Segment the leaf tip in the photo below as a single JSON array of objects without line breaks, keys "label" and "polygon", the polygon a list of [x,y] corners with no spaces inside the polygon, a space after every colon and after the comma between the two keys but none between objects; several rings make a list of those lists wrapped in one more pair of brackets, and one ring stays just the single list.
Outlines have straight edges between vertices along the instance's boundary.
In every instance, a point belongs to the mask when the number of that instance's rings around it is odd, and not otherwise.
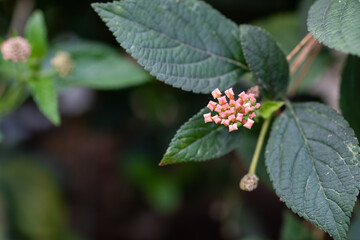
[{"label": "leaf tip", "polygon": [[59,116],[56,117],[51,119],[50,118],[51,122],[55,125],[53,126],[59,127],[61,124],[61,120]]},{"label": "leaf tip", "polygon": [[168,165],[168,162],[164,159],[162,159],[158,165],[159,166],[161,167],[162,166]]},{"label": "leaf tip", "polygon": [[93,3],[92,2],[91,7],[97,12],[101,10],[101,6],[105,5],[103,4],[105,3]]}]

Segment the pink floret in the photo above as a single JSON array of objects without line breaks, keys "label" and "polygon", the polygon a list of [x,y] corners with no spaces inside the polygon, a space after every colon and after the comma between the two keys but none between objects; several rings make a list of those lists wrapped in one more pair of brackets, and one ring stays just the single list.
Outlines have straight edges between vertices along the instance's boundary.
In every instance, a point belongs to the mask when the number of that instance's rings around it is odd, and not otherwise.
[{"label": "pink floret", "polygon": [[216,99],[220,97],[221,95],[221,93],[219,89],[217,87],[216,89],[211,92],[213,93],[211,93],[214,99]]},{"label": "pink floret", "polygon": [[245,122],[244,127],[249,128],[247,129],[251,129],[251,128],[254,123],[255,122],[251,119],[248,119],[246,123]]},{"label": "pink floret", "polygon": [[235,124],[229,125],[229,132],[231,132],[237,130],[238,130],[238,128],[237,123],[233,123]]}]

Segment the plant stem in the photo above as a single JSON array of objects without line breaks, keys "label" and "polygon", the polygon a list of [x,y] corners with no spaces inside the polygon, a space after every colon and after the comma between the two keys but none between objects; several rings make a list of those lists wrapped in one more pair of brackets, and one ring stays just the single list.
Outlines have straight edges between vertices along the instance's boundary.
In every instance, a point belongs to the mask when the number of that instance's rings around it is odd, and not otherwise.
[{"label": "plant stem", "polygon": [[302,47],[309,41],[312,37],[310,33],[308,33],[295,48],[291,51],[287,57],[287,61],[291,61],[291,60]]},{"label": "plant stem", "polygon": [[9,29],[9,34],[10,36],[12,31],[15,31],[16,34],[23,35],[25,26],[27,21],[27,20],[31,14],[33,8],[35,4],[35,0],[18,0],[15,5],[12,16],[12,18]]},{"label": "plant stem", "polygon": [[271,120],[271,116],[268,118],[267,118],[262,126],[261,131],[259,136],[254,154],[252,160],[249,170],[249,174],[255,174],[257,165],[261,151],[263,143],[264,142],[267,131],[270,125]]},{"label": "plant stem", "polygon": [[322,46],[321,44],[317,44],[314,48],[314,49],[310,54],[309,58],[306,61],[300,72],[289,89],[287,94],[289,97],[293,97],[300,86],[302,81],[303,81],[313,64],[321,50]]},{"label": "plant stem", "polygon": [[304,47],[297,57],[296,57],[294,61],[290,66],[290,75],[293,75],[298,69],[306,59],[312,50],[317,44],[317,39],[316,41],[313,37]]},{"label": "plant stem", "polygon": [[291,63],[290,68],[290,76],[294,75],[308,58],[310,54],[310,58],[307,62],[306,66],[302,68],[302,69],[298,76],[293,83],[289,86],[287,95],[290,97],[293,97],[300,86],[302,81],[305,77],[319,53],[321,49],[322,44],[319,44],[316,39],[312,37],[309,32],[302,40],[291,52],[287,57],[287,60],[290,62],[296,54],[300,51],[300,52],[293,62]]}]

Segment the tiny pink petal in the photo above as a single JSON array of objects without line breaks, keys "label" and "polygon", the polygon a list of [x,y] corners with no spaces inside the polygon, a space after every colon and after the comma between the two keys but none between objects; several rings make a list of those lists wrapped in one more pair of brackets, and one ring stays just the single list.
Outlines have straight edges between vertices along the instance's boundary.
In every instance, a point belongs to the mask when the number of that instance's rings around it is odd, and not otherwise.
[{"label": "tiny pink petal", "polygon": [[237,130],[238,130],[238,128],[237,123],[233,123],[235,124],[229,125],[229,132],[231,132]]},{"label": "tiny pink petal", "polygon": [[217,87],[216,89],[211,92],[213,93],[211,93],[215,100],[216,99],[218,98],[221,97],[221,93],[219,89]]},{"label": "tiny pink petal", "polygon": [[245,93],[242,97],[242,99],[244,102],[248,100],[249,98],[250,97],[246,94]]},{"label": "tiny pink petal", "polygon": [[233,114],[229,116],[228,117],[229,121],[233,122],[234,120],[235,122],[235,118],[236,119],[234,114]]},{"label": "tiny pink petal", "polygon": [[215,109],[215,111],[219,113],[222,112],[222,107],[219,105],[217,105]]},{"label": "tiny pink petal", "polygon": [[235,107],[237,111],[240,111],[242,107],[242,105],[238,102],[236,102]]},{"label": "tiny pink petal", "polygon": [[247,129],[251,129],[251,128],[254,123],[255,122],[251,119],[248,119],[246,123],[245,122],[244,127],[249,128]]},{"label": "tiny pink petal", "polygon": [[231,108],[230,107],[228,103],[224,104],[222,106],[224,110]]},{"label": "tiny pink petal", "polygon": [[222,113],[219,113],[221,118],[226,118],[227,116],[225,112],[220,112]]},{"label": "tiny pink petal", "polygon": [[226,125],[224,126],[229,126],[230,122],[229,120],[225,119],[224,118],[221,122],[221,124]]},{"label": "tiny pink petal", "polygon": [[205,123],[209,122],[213,122],[212,121],[211,113],[206,114],[202,115],[204,116]]},{"label": "tiny pink petal", "polygon": [[236,117],[236,120],[240,122],[244,121],[243,120],[243,115],[244,114],[238,113]]},{"label": "tiny pink petal", "polygon": [[207,106],[212,112],[215,108],[217,104],[217,103],[213,101],[209,101],[208,105]]},{"label": "tiny pink petal", "polygon": [[247,114],[252,111],[252,108],[250,107],[245,107],[244,113]]},{"label": "tiny pink petal", "polygon": [[243,98],[244,95],[246,95],[244,91],[242,92],[238,95],[240,98]]},{"label": "tiny pink petal", "polygon": [[254,118],[256,115],[257,114],[253,113],[249,115],[250,118]]},{"label": "tiny pink petal", "polygon": [[221,97],[217,98],[217,99],[220,105],[221,104],[222,105],[227,104],[227,101],[225,96]]},{"label": "tiny pink petal", "polygon": [[260,103],[256,103],[255,108],[258,109],[260,108],[261,104]]},{"label": "tiny pink petal", "polygon": [[225,91],[226,96],[230,99],[234,99],[234,93],[232,88],[229,88],[229,89]]},{"label": "tiny pink petal", "polygon": [[252,106],[251,105],[249,101],[247,104],[246,102],[243,106],[244,108]]},{"label": "tiny pink petal", "polygon": [[221,122],[221,118],[217,115],[216,115],[212,117],[212,120],[216,123],[220,123]]},{"label": "tiny pink petal", "polygon": [[236,101],[232,99],[230,101],[230,106],[234,107],[236,105]]}]

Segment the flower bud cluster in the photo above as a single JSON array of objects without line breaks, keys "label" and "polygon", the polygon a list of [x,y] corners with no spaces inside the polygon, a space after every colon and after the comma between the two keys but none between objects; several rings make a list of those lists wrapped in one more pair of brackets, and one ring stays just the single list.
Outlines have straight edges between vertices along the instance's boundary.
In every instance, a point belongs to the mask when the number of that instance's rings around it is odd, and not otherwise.
[{"label": "flower bud cluster", "polygon": [[240,188],[245,191],[252,191],[256,189],[258,185],[259,179],[255,174],[253,174],[249,173],[242,178],[240,182]]},{"label": "flower bud cluster", "polygon": [[74,65],[70,55],[69,54],[69,53],[61,51],[58,51],[53,59],[51,59],[51,65],[54,67],[61,77],[65,77],[69,75],[73,69]]},{"label": "flower bud cluster", "polygon": [[1,47],[1,51],[4,59],[7,60],[11,60],[14,62],[26,62],[31,54],[31,47],[28,41],[25,39],[21,37],[13,37],[9,39],[2,43]]},{"label": "flower bud cluster", "polygon": [[238,130],[238,127],[243,126],[250,129],[254,123],[253,119],[256,115],[254,110],[260,108],[260,103],[256,103],[256,99],[252,93],[248,94],[244,92],[238,94],[239,98],[235,101],[233,89],[231,88],[225,91],[225,95],[229,98],[229,103],[225,96],[221,96],[222,94],[218,88],[212,91],[212,96],[219,102],[210,101],[207,106],[210,110],[219,113],[211,117],[211,113],[206,114],[202,115],[204,116],[205,123],[212,122],[219,123],[229,127],[229,132],[236,130]]}]

